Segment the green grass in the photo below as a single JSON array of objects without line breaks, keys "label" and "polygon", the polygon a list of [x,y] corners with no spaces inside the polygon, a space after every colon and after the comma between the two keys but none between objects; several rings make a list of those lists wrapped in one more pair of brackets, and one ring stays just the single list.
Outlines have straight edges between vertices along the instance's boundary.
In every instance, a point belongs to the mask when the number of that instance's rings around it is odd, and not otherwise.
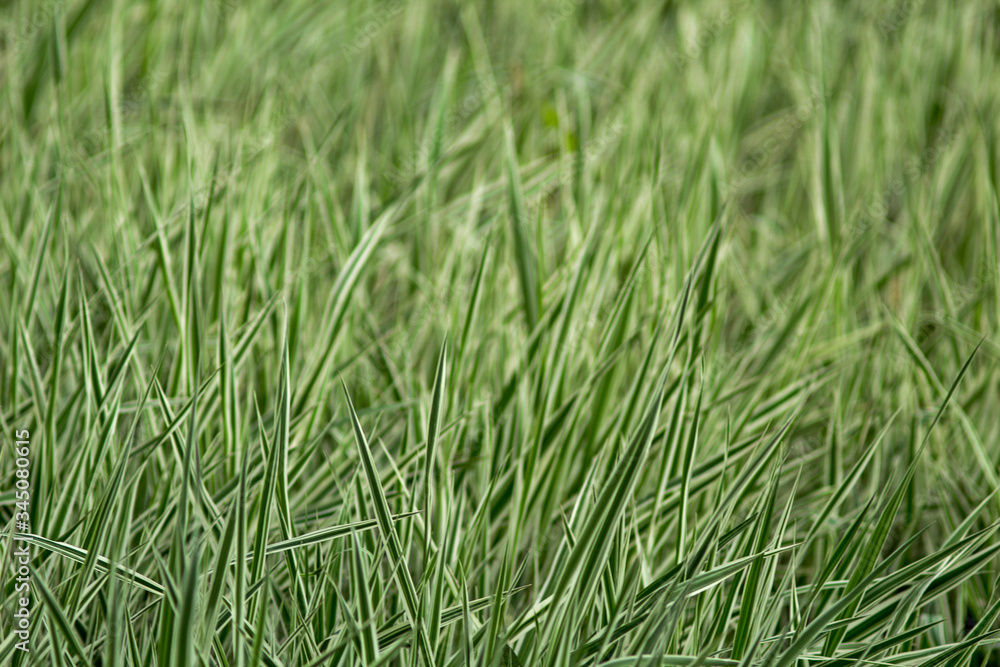
[{"label": "green grass", "polygon": [[[339,3],[13,1],[0,8],[0,497],[2,583],[0,660],[4,665],[257,665],[850,667],[879,665],[996,667],[1000,658],[1000,273],[1000,10],[989,2],[622,2],[614,0]],[[12,615],[19,605],[17,547],[29,544],[31,654],[18,650]],[[30,534],[18,529],[16,431],[30,431]]]}]

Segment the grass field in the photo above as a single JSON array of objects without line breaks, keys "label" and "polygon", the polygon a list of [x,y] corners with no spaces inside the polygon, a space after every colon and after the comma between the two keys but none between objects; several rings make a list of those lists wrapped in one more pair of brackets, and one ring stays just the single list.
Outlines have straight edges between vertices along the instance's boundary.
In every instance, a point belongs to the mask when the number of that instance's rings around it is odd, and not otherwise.
[{"label": "grass field", "polygon": [[258,667],[262,665],[817,667],[1000,665],[1000,144],[1000,8],[993,2],[848,2],[565,0],[340,2],[11,0],[0,2],[0,555],[0,664]]}]

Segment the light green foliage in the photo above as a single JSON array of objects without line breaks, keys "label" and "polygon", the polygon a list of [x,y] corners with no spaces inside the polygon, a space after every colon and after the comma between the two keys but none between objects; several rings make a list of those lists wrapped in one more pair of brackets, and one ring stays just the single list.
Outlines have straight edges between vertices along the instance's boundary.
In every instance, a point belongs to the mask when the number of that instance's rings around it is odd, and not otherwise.
[{"label": "light green foliage", "polygon": [[[992,2],[780,2],[776,0],[625,2],[620,0],[308,2],[13,0],[0,12],[0,544],[3,609],[16,608],[14,545],[32,549],[32,655],[17,650],[8,612],[0,618],[0,664],[211,666],[649,667],[997,666],[1000,659],[1000,365],[1000,11]],[[31,535],[16,543],[13,433],[31,431]]]}]

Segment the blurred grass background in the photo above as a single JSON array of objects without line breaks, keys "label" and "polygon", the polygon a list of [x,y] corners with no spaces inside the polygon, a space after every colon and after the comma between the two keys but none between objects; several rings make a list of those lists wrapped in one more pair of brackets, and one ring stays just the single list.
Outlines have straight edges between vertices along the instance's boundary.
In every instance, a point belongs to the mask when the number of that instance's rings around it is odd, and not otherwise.
[{"label": "blurred grass background", "polygon": [[[1000,323],[998,131],[1000,10],[994,2],[506,2],[77,2],[5,2],[0,9],[0,402],[3,433],[31,429],[34,568],[50,593],[35,619],[35,659],[47,664],[538,664],[730,664],[995,664],[1000,445],[997,327]],[[6,625],[0,656],[27,665]],[[12,491],[0,497],[8,524],[17,508]],[[341,378],[361,420],[354,429]],[[12,451],[5,445],[0,465],[13,472]],[[14,608],[10,569],[3,603]]]}]

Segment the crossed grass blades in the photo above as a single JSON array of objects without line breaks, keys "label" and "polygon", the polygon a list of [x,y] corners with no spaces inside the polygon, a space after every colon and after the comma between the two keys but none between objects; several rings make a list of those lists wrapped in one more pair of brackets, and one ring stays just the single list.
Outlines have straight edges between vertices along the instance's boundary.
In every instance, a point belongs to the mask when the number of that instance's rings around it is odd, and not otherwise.
[{"label": "crossed grass blades", "polygon": [[[32,654],[17,651],[8,614],[0,618],[2,664],[211,666],[308,665],[816,667],[998,665],[1000,601],[998,358],[998,14],[991,3],[914,3],[890,32],[866,18],[896,12],[894,4],[744,2],[738,12],[690,3],[398,3],[392,13],[354,3],[99,3],[82,1],[5,7],[0,75],[0,411],[2,479],[14,471],[10,433],[32,432]],[[0,540],[4,610],[16,605],[10,539]],[[387,17],[349,59],[339,50],[376,15]],[[0,518],[13,530],[13,484],[0,485]],[[712,33],[678,68],[676,52]]]}]

